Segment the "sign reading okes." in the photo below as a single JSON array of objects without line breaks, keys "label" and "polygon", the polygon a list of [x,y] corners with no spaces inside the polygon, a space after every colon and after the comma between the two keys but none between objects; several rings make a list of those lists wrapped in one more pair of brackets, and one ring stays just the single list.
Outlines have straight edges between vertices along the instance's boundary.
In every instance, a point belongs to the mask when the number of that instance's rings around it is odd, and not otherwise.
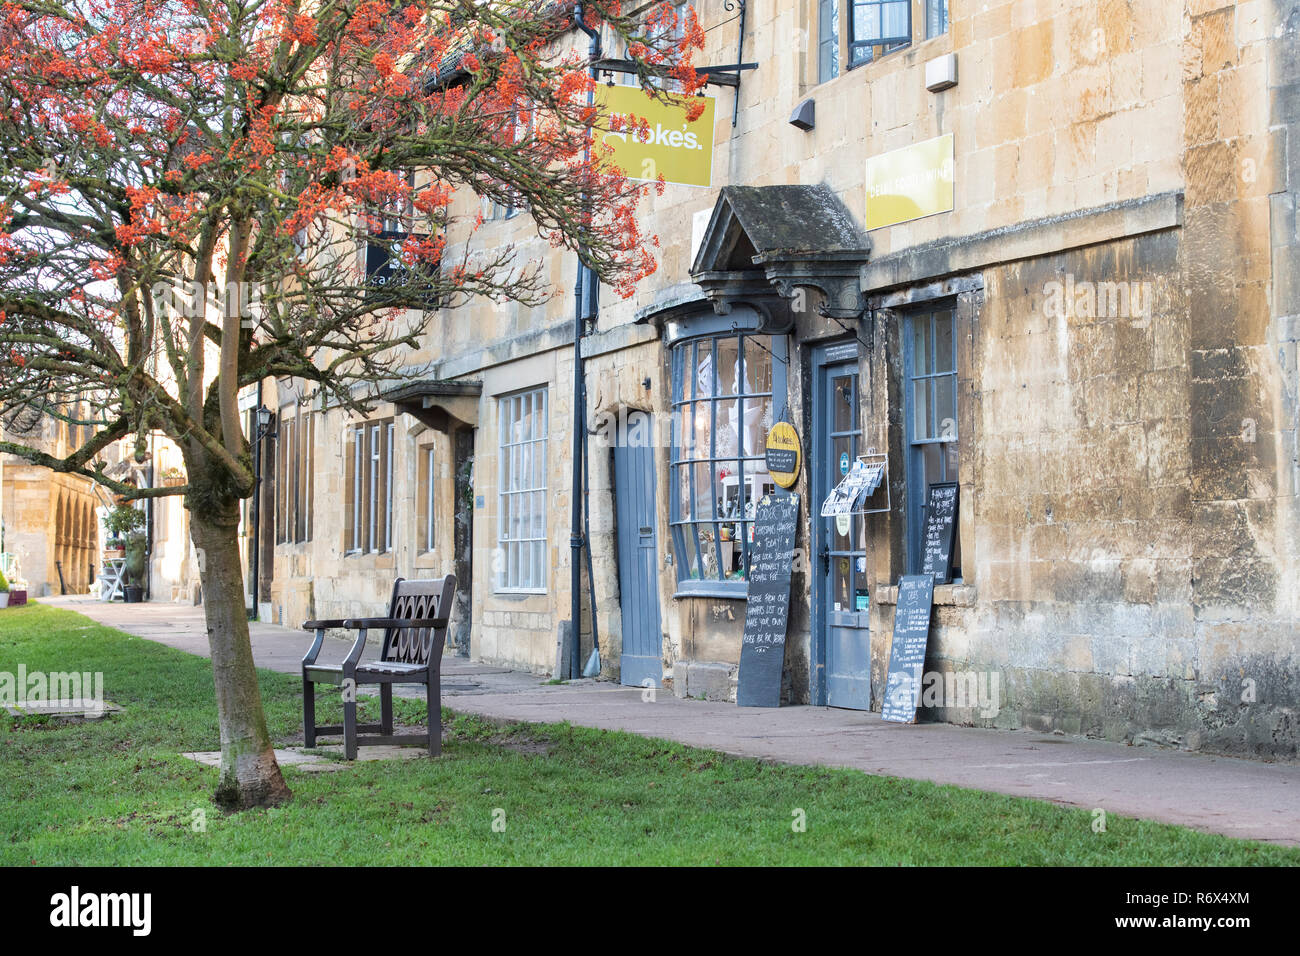
[{"label": "sign reading okes.", "polygon": [[[598,161],[618,166],[629,179],[657,181],[661,175],[667,183],[709,187],[711,183],[711,173],[715,100],[711,97],[668,96],[666,100],[658,100],[639,87],[598,85],[594,98],[602,116],[601,126],[608,128],[611,118],[620,117],[627,128],[634,121],[646,120],[647,128],[638,130],[597,132],[597,138],[610,151]],[[704,102],[704,111],[695,121],[688,121],[687,112],[690,104]]]},{"label": "sign reading okes.", "polygon": [[954,203],[954,157],[953,134],[941,136],[869,158],[866,162],[866,205],[865,228],[869,230],[897,224],[952,210]]}]

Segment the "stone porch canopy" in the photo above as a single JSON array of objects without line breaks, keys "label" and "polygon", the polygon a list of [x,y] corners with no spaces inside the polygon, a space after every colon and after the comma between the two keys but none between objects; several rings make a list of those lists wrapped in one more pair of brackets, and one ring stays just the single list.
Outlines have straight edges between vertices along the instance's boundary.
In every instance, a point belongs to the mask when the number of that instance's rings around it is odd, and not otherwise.
[{"label": "stone porch canopy", "polygon": [[798,287],[814,287],[825,296],[821,314],[837,319],[858,319],[865,309],[860,289],[861,270],[869,258],[870,241],[847,208],[827,185],[723,186],[690,271],[692,277],[719,315],[727,315],[738,300],[757,305],[775,292],[784,299],[795,298]]},{"label": "stone porch canopy", "polygon": [[381,398],[392,403],[397,410],[409,414],[431,429],[448,434],[460,428],[477,427],[479,400],[483,387],[481,381],[460,381],[429,379],[414,382],[384,393]]}]

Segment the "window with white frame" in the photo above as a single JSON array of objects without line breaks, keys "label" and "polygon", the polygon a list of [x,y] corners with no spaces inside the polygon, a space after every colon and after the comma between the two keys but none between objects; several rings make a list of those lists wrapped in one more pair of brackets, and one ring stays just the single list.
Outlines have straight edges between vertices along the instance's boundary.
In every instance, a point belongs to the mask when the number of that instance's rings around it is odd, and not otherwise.
[{"label": "window with white frame", "polygon": [[391,419],[357,424],[349,429],[347,462],[345,516],[345,552],[350,553],[383,553],[393,550],[394,425]]},{"label": "window with white frame", "polygon": [[496,591],[544,592],[547,586],[546,479],[548,421],[546,387],[501,397],[498,402],[499,434],[498,487],[498,550]]},{"label": "window with white frame", "polygon": [[420,445],[417,451],[417,523],[420,553],[428,553],[436,550],[435,493],[436,484],[435,455],[435,448],[433,444]]}]

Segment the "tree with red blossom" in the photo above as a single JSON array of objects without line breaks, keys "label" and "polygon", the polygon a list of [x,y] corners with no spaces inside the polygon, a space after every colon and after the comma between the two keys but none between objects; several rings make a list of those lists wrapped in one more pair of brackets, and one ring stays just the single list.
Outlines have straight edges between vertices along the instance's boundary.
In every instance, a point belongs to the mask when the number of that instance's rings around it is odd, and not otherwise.
[{"label": "tree with red blossom", "polygon": [[[555,290],[539,263],[518,260],[512,248],[470,249],[475,222],[454,215],[454,199],[466,191],[527,210],[543,237],[580,253],[587,264],[623,293],[655,267],[652,243],[638,231],[634,210],[643,186],[592,160],[591,65],[574,32],[574,5],[534,0],[8,0],[0,8],[0,416],[38,413],[76,421],[89,436],[61,459],[11,440],[0,449],[61,472],[89,476],[125,498],[183,494],[200,565],[223,752],[217,802],[232,809],[278,803],[290,795],[273,755],[253,666],[237,538],[241,503],[256,483],[238,406],[239,389],[274,375],[313,382],[328,404],[362,410],[386,383],[412,372],[403,363],[438,307],[484,295],[536,304]],[[666,2],[628,14],[617,0],[583,2],[582,19],[630,49],[641,83],[671,75],[689,93],[700,85],[690,61],[704,38],[692,12],[683,29],[662,29],[675,15]],[[126,438],[144,458],[148,434],[161,432],[179,445],[189,478],[182,487],[135,489],[106,473],[104,450]],[[404,281],[367,282],[362,252],[366,243],[383,245]]]}]

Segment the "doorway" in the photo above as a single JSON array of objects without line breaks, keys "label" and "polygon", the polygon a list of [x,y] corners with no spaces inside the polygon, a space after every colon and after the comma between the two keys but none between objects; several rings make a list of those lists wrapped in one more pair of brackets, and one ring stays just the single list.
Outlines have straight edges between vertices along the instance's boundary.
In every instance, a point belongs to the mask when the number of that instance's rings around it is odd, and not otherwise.
[{"label": "doorway", "polygon": [[[614,472],[619,579],[622,631],[622,651],[620,665],[620,683],[631,686],[659,686],[663,675],[661,622],[659,601],[656,522],[656,491],[652,418],[646,412],[632,411],[628,414],[626,431],[614,447]],[[632,440],[634,436],[643,436],[645,441]]]},{"label": "doorway", "polygon": [[814,661],[818,663],[812,697],[815,703],[850,709],[869,710],[871,705],[869,619],[864,516],[858,515],[820,518],[820,504],[852,467],[858,456],[864,452],[857,341],[849,341],[821,347],[813,352],[813,429],[811,479],[813,493],[810,510],[813,533],[813,611]]}]

